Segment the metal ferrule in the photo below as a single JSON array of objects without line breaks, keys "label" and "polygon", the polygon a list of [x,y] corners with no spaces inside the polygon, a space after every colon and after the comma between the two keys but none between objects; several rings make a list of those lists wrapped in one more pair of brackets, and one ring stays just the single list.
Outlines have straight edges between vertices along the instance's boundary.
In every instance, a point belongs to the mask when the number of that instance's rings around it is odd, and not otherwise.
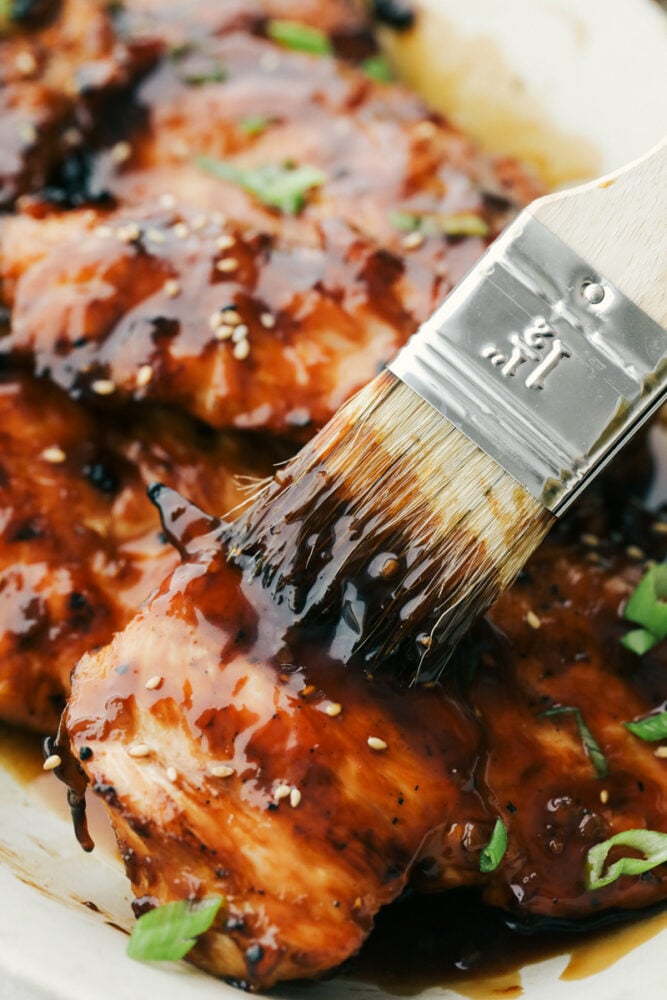
[{"label": "metal ferrule", "polygon": [[491,247],[483,258],[408,343],[389,368],[400,379],[437,409],[555,514],[560,514],[666,397],[667,332],[527,212],[522,214]]}]

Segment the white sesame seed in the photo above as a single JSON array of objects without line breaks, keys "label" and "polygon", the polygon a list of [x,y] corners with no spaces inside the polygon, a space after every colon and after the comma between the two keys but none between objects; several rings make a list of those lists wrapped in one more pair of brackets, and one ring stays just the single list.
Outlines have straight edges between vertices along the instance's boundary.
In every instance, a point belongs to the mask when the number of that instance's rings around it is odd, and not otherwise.
[{"label": "white sesame seed", "polygon": [[336,717],[341,714],[342,710],[342,705],[339,703],[329,702],[325,707],[325,712],[328,716],[332,718]]},{"label": "white sesame seed", "polygon": [[403,238],[402,244],[405,250],[415,249],[423,245],[424,241],[424,236],[420,231],[415,231],[408,234]]},{"label": "white sesame seed", "polygon": [[163,677],[160,675],[154,675],[146,682],[145,687],[148,691],[157,689],[163,684]]},{"label": "white sesame seed", "polygon": [[129,243],[134,242],[141,237],[141,230],[138,224],[134,223],[129,223],[117,229],[117,236],[122,242]]},{"label": "white sesame seed", "polygon": [[221,260],[216,263],[216,269],[222,273],[232,273],[238,269],[239,263],[237,259],[233,257],[229,257]]},{"label": "white sesame seed", "polygon": [[50,771],[55,769],[61,766],[62,762],[62,758],[57,754],[52,754],[47,757],[43,764],[43,770]]},{"label": "white sesame seed", "polygon": [[222,312],[218,310],[213,313],[209,316],[208,323],[210,329],[214,331],[219,327],[225,324],[225,318]]},{"label": "white sesame seed", "polygon": [[226,765],[217,765],[212,767],[210,772],[213,777],[224,778],[229,777],[235,773],[235,771],[233,767]]},{"label": "white sesame seed", "polygon": [[582,544],[592,547],[597,547],[600,543],[600,539],[595,535],[591,533],[583,533],[581,536],[581,540]]},{"label": "white sesame seed", "polygon": [[272,314],[268,312],[263,312],[260,317],[260,322],[262,326],[266,329],[271,329],[275,327],[276,323],[276,319]]},{"label": "white sesame seed", "polygon": [[662,534],[667,534],[667,521],[657,521],[652,523],[652,529],[655,533]]},{"label": "white sesame seed", "polygon": [[639,560],[643,559],[645,554],[643,550],[639,546],[631,545],[625,548],[626,555],[630,558]]},{"label": "white sesame seed", "polygon": [[664,745],[659,747],[654,751],[654,755],[658,758],[663,759],[667,759],[667,746]]},{"label": "white sesame seed", "polygon": [[114,381],[110,379],[100,379],[92,382],[91,387],[92,391],[98,395],[110,395],[114,393],[116,389],[116,385]]},{"label": "white sesame seed", "polygon": [[27,144],[33,144],[37,141],[38,135],[38,131],[34,124],[28,122],[24,122],[19,127],[19,135],[23,142]]},{"label": "white sesame seed", "polygon": [[367,738],[367,743],[370,748],[376,751],[382,751],[387,749],[388,745],[382,738],[371,736]]},{"label": "white sesame seed", "polygon": [[609,799],[609,791],[606,789],[601,789],[599,796],[600,802],[604,805],[608,803]]},{"label": "white sesame seed", "polygon": [[235,359],[239,361],[243,361],[249,356],[250,350],[250,342],[246,339],[244,339],[235,344],[232,352]]},{"label": "white sesame seed", "polygon": [[132,156],[132,147],[127,141],[121,141],[114,145],[111,150],[111,158],[113,162],[119,165],[126,162]]},{"label": "white sesame seed", "polygon": [[235,328],[227,324],[223,324],[214,329],[214,335],[217,340],[224,341],[232,338]]},{"label": "white sesame seed", "polygon": [[63,463],[66,459],[66,454],[59,446],[52,446],[44,449],[41,454],[42,459],[49,463],[56,464]]},{"label": "white sesame seed", "polygon": [[193,219],[191,224],[194,231],[199,231],[205,228],[208,223],[208,219],[206,215],[200,214]]},{"label": "white sesame seed", "polygon": [[414,127],[414,135],[421,139],[431,139],[437,132],[436,124],[429,120],[423,120]]},{"label": "white sesame seed", "polygon": [[166,770],[166,774],[167,778],[171,783],[175,783],[178,778],[178,772],[174,766],[169,766]]},{"label": "white sesame seed", "polygon": [[233,328],[232,342],[237,343],[247,338],[249,333],[249,327],[245,324],[239,324]]},{"label": "white sesame seed", "polygon": [[109,238],[114,235],[114,231],[110,226],[106,225],[98,225],[94,230],[95,235],[100,238]]},{"label": "white sesame seed", "polygon": [[235,245],[236,241],[235,237],[230,234],[225,234],[216,239],[216,247],[221,251],[225,251],[229,249]]},{"label": "white sesame seed", "polygon": [[169,279],[164,283],[163,290],[165,295],[170,298],[175,298],[181,293],[181,285],[176,279]]},{"label": "white sesame seed", "polygon": [[146,232],[146,237],[152,242],[160,245],[166,243],[166,236],[161,230],[154,228],[149,228]]},{"label": "white sesame seed", "polygon": [[66,130],[63,134],[63,140],[66,145],[70,147],[75,147],[81,144],[83,137],[80,131],[76,128],[73,127]]},{"label": "white sesame seed", "polygon": [[149,756],[151,752],[150,748],[145,743],[139,743],[131,746],[128,750],[129,757],[137,758],[141,758]]},{"label": "white sesame seed", "polygon": [[136,386],[139,388],[144,388],[151,382],[154,372],[153,367],[149,364],[145,364],[138,369],[136,377]]},{"label": "white sesame seed", "polygon": [[37,61],[35,57],[31,52],[24,50],[16,55],[14,62],[16,70],[23,75],[28,76],[33,74],[37,68]]},{"label": "white sesame seed", "polygon": [[296,808],[299,804],[302,796],[301,791],[297,788],[292,788],[290,792],[290,804],[292,808]]},{"label": "white sesame seed", "polygon": [[529,626],[534,629],[539,629],[542,624],[541,620],[538,616],[534,611],[531,610],[526,613],[526,621]]},{"label": "white sesame seed", "polygon": [[223,321],[233,326],[237,326],[242,322],[242,318],[239,312],[233,308],[222,309]]},{"label": "white sesame seed", "polygon": [[292,790],[290,786],[281,782],[274,790],[273,796],[275,801],[279,801],[290,796]]},{"label": "white sesame seed", "polygon": [[175,236],[179,239],[185,239],[189,236],[190,232],[189,227],[183,222],[178,222],[173,227],[173,232]]},{"label": "white sesame seed", "polygon": [[214,211],[210,217],[213,224],[221,227],[227,224],[227,218],[222,212],[218,211]]},{"label": "white sesame seed", "polygon": [[160,206],[166,209],[173,209],[176,205],[176,199],[174,195],[170,193],[163,193],[159,199]]}]

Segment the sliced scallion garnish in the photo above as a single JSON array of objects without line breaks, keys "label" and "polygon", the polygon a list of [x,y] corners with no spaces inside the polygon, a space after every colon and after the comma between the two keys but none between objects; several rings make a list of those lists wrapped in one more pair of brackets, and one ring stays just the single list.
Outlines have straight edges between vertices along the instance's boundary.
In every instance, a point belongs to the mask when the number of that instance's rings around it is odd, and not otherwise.
[{"label": "sliced scallion garnish", "polygon": [[[586,865],[586,881],[588,890],[596,890],[610,884],[623,875],[638,876],[667,861],[667,834],[643,829],[633,829],[616,834],[605,841],[594,846],[588,851]],[[604,870],[609,853],[616,846],[627,847],[643,854],[644,858],[624,857],[612,863]]]},{"label": "sliced scallion garnish", "polygon": [[625,727],[636,736],[641,739],[650,742],[656,742],[667,738],[667,711],[663,711],[640,720],[625,723]]},{"label": "sliced scallion garnish", "polygon": [[501,819],[497,819],[491,838],[488,844],[482,851],[480,857],[480,871],[484,873],[495,871],[498,867],[506,851],[507,845],[507,831]]},{"label": "sliced scallion garnish", "polygon": [[197,165],[209,174],[238,185],[250,193],[264,205],[278,209],[286,214],[297,214],[304,206],[307,194],[314,188],[323,184],[326,178],[322,171],[310,165],[274,164],[267,164],[255,167],[242,167],[201,155],[196,160]]},{"label": "sliced scallion garnish", "polygon": [[574,716],[581,739],[587,754],[591,761],[598,777],[605,777],[609,771],[606,759],[599,745],[592,734],[585,721],[580,710],[572,706],[558,706],[540,713],[539,717],[551,717],[563,714],[570,714]]},{"label": "sliced scallion garnish", "polygon": [[667,637],[667,563],[662,563],[649,569],[633,592],[628,600],[623,613],[626,620],[643,627],[626,634],[621,641],[624,646],[638,655],[642,655],[658,643]]},{"label": "sliced scallion garnish", "polygon": [[329,37],[321,30],[301,22],[281,19],[272,19],[267,23],[266,32],[268,37],[287,48],[318,55],[326,55],[332,53],[332,46]]},{"label": "sliced scallion garnish", "polygon": [[198,937],[209,930],[223,902],[220,896],[197,903],[182,900],[159,906],[139,917],[133,929],[127,948],[127,953],[131,958],[141,961],[176,961],[184,957],[194,946]]}]

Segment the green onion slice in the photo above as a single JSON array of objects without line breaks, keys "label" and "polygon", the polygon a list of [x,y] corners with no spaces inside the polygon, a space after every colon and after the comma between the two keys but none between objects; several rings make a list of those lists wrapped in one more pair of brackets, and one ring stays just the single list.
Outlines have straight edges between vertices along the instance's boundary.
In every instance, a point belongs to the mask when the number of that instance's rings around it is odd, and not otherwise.
[{"label": "green onion slice", "polygon": [[310,165],[270,164],[254,167],[242,167],[201,155],[196,160],[197,165],[203,170],[221,179],[237,184],[266,206],[278,209],[286,214],[296,215],[303,208],[308,192],[324,183],[326,177],[322,171]]},{"label": "green onion slice", "polygon": [[427,235],[444,235],[450,237],[485,237],[489,235],[490,230],[484,219],[471,213],[464,213],[456,215],[444,215],[436,213],[412,213],[404,211],[394,211],[389,214],[389,220],[396,229],[406,232],[419,231]]},{"label": "green onion slice", "polygon": [[387,58],[381,55],[375,55],[366,59],[361,63],[361,67],[364,73],[370,78],[380,82],[391,82],[394,78],[392,68]]},{"label": "green onion slice", "polygon": [[318,29],[301,22],[278,19],[272,19],[267,23],[266,32],[268,37],[287,48],[317,55],[329,55],[332,51],[332,46],[329,37],[323,32]]},{"label": "green onion slice", "polygon": [[[643,829],[632,829],[615,835],[590,849],[586,861],[586,881],[588,889],[596,890],[610,884],[623,875],[634,876],[640,875],[662,864],[667,862],[667,834]],[[603,874],[607,858],[612,848],[617,845],[628,847],[643,854],[644,858],[630,857],[622,858],[612,863]]]},{"label": "green onion slice", "polygon": [[667,562],[650,568],[630,596],[623,612],[625,620],[643,627],[627,634],[622,641],[624,646],[640,655],[667,637]]},{"label": "green onion slice", "polygon": [[480,871],[484,873],[495,871],[498,867],[506,851],[507,845],[507,831],[501,819],[497,819],[491,838],[488,844],[481,853],[480,858]]},{"label": "green onion slice", "polygon": [[185,900],[178,901],[159,906],[143,915],[137,920],[128,943],[127,952],[128,956],[138,961],[175,961],[184,957],[196,943],[196,939],[210,928],[223,902],[222,897],[216,897],[194,904]]},{"label": "green onion slice", "polygon": [[608,773],[607,761],[599,745],[584,720],[581,712],[578,708],[571,706],[558,706],[540,713],[539,717],[550,717],[562,714],[572,714],[575,718],[578,730],[587,754],[593,765],[598,777],[605,777]]},{"label": "green onion slice", "polygon": [[643,740],[650,742],[656,742],[667,738],[667,711],[652,715],[637,721],[625,723],[625,727],[636,736]]},{"label": "green onion slice", "polygon": [[272,119],[263,115],[250,115],[241,119],[239,123],[240,127],[247,135],[251,136],[258,135],[265,131],[270,126]]}]

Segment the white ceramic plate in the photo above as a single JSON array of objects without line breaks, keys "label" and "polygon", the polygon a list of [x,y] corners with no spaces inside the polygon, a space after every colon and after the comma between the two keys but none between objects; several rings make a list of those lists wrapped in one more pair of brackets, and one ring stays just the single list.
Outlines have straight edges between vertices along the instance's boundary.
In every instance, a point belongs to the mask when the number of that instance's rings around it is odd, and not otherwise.
[{"label": "white ceramic plate", "polygon": [[[407,77],[490,147],[527,156],[555,184],[612,168],[640,154],[667,131],[667,18],[652,0],[512,0],[511,4],[486,0],[422,0],[426,12],[422,42],[406,41],[395,54]],[[84,856],[74,840],[64,802],[46,794],[37,766],[18,777],[0,762],[0,999],[11,1000],[130,1000],[159,996],[164,1000],[238,1000],[239,993],[183,964],[158,966],[139,965],[125,957],[126,936],[117,928],[132,925],[126,880],[109,847]],[[583,978],[560,978],[570,963],[568,954],[529,966],[511,979],[522,984],[524,1000],[588,1000],[594,995],[610,1000],[632,1000],[641,995],[664,996],[664,952],[667,945],[667,917],[659,917],[613,936],[609,947],[598,953],[600,969]],[[335,979],[327,983],[281,989],[277,994],[290,1000],[375,1000],[388,995],[373,986]],[[497,997],[508,981],[504,979],[462,994],[440,987],[420,995],[441,1000],[454,996]],[[586,960],[575,958],[569,973],[591,971],[597,955],[589,952]]]}]

